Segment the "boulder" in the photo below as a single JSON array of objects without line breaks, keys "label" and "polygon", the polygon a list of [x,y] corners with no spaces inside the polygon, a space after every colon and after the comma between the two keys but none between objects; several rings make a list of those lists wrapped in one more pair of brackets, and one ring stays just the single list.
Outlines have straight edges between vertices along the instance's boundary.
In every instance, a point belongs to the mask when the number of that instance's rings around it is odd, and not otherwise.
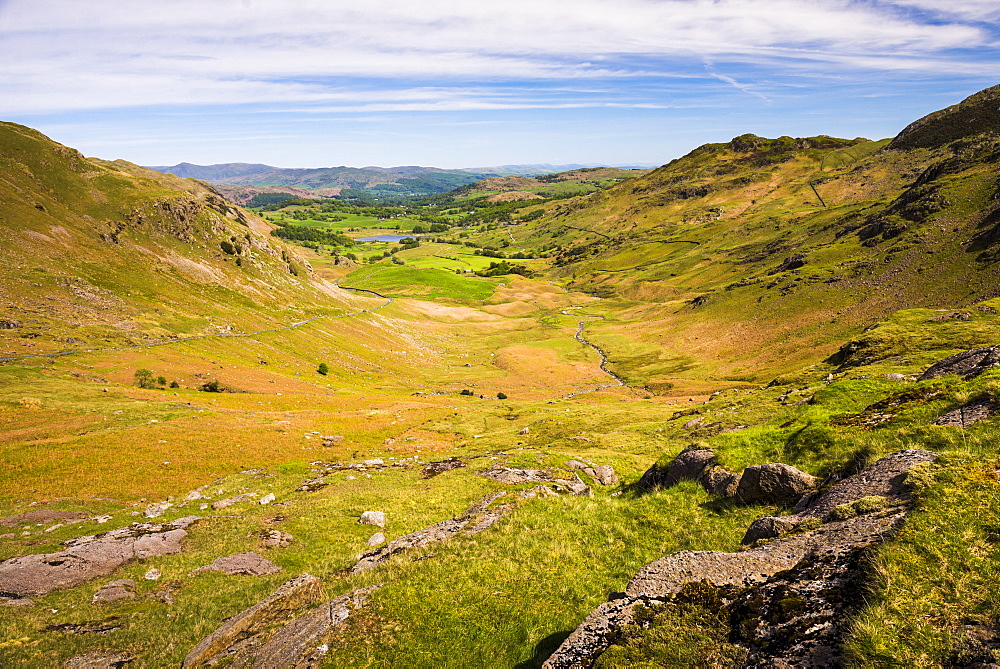
[{"label": "boulder", "polygon": [[92,598],[91,603],[95,605],[108,603],[124,599],[136,599],[135,593],[123,587],[109,587],[105,586],[96,592]]},{"label": "boulder", "polygon": [[143,516],[150,519],[159,517],[167,510],[173,506],[173,504],[168,502],[163,502],[161,503],[154,503],[147,506],[143,513]]},{"label": "boulder", "polygon": [[730,472],[719,465],[708,467],[702,474],[701,482],[704,489],[709,493],[727,498],[731,498],[735,496],[740,481],[741,475]]},{"label": "boulder", "polygon": [[1000,364],[1000,345],[991,347],[972,349],[949,356],[933,364],[918,378],[922,381],[947,375],[954,374],[970,379]]},{"label": "boulder", "polygon": [[257,495],[253,493],[245,493],[236,496],[215,501],[211,505],[212,510],[220,510],[241,502],[252,500]]},{"label": "boulder", "polygon": [[618,479],[612,467],[605,465],[600,465],[594,468],[596,473],[594,478],[602,485],[613,485],[618,483]]},{"label": "boulder", "polygon": [[146,580],[157,580],[162,577],[162,573],[158,569],[154,568],[150,568],[145,574],[143,578]]},{"label": "boulder", "polygon": [[682,480],[699,480],[704,470],[709,466],[714,463],[715,453],[711,450],[702,446],[693,445],[686,448],[671,461],[667,469],[655,464],[645,472],[638,483],[640,487],[651,490],[661,487],[672,487]]},{"label": "boulder", "polygon": [[380,532],[373,535],[366,541],[366,545],[370,547],[378,546],[385,543],[386,539],[385,535]]},{"label": "boulder", "polygon": [[571,460],[565,461],[564,465],[571,470],[583,470],[587,468],[586,464],[578,460]]},{"label": "boulder", "polygon": [[525,427],[518,431],[519,436],[520,435],[529,435],[530,433],[530,429],[529,427]]},{"label": "boulder", "polygon": [[741,543],[744,545],[752,544],[760,539],[771,539],[792,531],[797,527],[798,523],[788,517],[774,517],[770,516],[755,520],[748,528]]},{"label": "boulder", "polygon": [[384,512],[378,511],[367,511],[362,513],[359,519],[359,523],[368,525],[372,525],[380,527],[384,527],[387,521]]},{"label": "boulder", "polygon": [[268,493],[257,502],[261,505],[266,505],[271,503],[275,501],[276,497],[275,497],[274,493]]},{"label": "boulder", "polygon": [[72,587],[89,580],[110,574],[121,565],[132,560],[182,552],[181,540],[187,536],[186,528],[199,518],[190,516],[165,524],[139,523],[95,536],[81,537],[64,543],[68,548],[57,553],[30,555],[12,558],[0,563],[0,594],[18,597],[43,595],[53,590]]},{"label": "boulder", "polygon": [[302,610],[319,602],[322,596],[319,579],[313,575],[304,574],[285,583],[269,596],[260,602],[229,618],[217,629],[193,648],[184,659],[182,667],[200,666],[218,659],[230,648],[239,642],[261,633],[280,623]]},{"label": "boulder", "polygon": [[366,467],[377,467],[382,466],[385,464],[384,460],[379,458],[364,460],[361,464]]},{"label": "boulder", "polygon": [[766,463],[745,468],[742,474],[736,490],[736,497],[744,503],[776,504],[790,506],[794,504],[806,493],[816,487],[818,480],[814,477],[785,463]]},{"label": "boulder", "polygon": [[247,552],[217,559],[210,564],[196,569],[190,572],[189,576],[212,572],[219,572],[229,575],[240,575],[261,576],[279,573],[282,568],[254,552]]}]

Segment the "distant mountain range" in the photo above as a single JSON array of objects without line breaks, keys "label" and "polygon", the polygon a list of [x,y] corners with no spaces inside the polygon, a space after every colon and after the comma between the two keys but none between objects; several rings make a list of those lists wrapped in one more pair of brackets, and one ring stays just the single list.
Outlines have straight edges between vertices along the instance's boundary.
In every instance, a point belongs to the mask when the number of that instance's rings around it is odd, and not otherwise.
[{"label": "distant mountain range", "polygon": [[149,166],[150,169],[184,178],[194,178],[212,183],[235,202],[247,202],[255,193],[283,191],[298,195],[338,196],[342,195],[380,199],[423,197],[443,193],[487,178],[505,176],[535,176],[594,166],[588,165],[561,165],[539,164],[456,169],[415,166],[377,167],[280,168],[263,164],[233,163],[206,165],[182,163],[172,166]]}]

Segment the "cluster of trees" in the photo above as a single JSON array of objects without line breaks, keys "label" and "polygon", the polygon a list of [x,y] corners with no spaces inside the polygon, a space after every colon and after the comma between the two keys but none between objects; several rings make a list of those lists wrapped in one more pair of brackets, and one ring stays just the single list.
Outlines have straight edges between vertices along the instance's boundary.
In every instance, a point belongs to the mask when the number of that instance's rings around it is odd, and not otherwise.
[{"label": "cluster of trees", "polygon": [[310,242],[327,245],[348,247],[354,245],[354,240],[342,234],[320,228],[292,225],[283,225],[271,231],[271,235],[284,239],[302,242]]}]

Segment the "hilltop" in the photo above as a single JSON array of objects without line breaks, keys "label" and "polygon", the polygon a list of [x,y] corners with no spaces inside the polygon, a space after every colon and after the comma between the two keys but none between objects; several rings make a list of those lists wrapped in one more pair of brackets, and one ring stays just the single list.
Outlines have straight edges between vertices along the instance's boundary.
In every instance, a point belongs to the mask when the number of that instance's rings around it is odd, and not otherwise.
[{"label": "hilltop", "polygon": [[[515,667],[758,666],[780,662],[864,666],[985,666],[1000,659],[997,423],[1000,406],[1000,306],[996,166],[1000,156],[1000,128],[988,113],[997,89],[989,89],[882,140],[742,136],[701,147],[652,171],[576,170],[540,179],[502,176],[399,207],[303,196],[248,210],[224,200],[215,186],[115,161],[90,160],[21,125],[0,124],[0,233],[8,261],[0,269],[0,662],[25,666],[199,666],[206,662],[316,666]],[[505,192],[531,193],[531,199],[490,199]]]}]

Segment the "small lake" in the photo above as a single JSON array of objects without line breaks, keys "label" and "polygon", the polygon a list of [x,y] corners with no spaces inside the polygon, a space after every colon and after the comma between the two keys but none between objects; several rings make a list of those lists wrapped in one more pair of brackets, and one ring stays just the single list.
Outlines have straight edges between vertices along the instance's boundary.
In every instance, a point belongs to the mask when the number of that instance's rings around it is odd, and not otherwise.
[{"label": "small lake", "polygon": [[396,234],[385,234],[387,235],[382,235],[360,238],[356,238],[356,241],[366,241],[389,242],[397,243],[403,239],[408,238],[418,238],[421,236],[410,234],[406,235]]}]

